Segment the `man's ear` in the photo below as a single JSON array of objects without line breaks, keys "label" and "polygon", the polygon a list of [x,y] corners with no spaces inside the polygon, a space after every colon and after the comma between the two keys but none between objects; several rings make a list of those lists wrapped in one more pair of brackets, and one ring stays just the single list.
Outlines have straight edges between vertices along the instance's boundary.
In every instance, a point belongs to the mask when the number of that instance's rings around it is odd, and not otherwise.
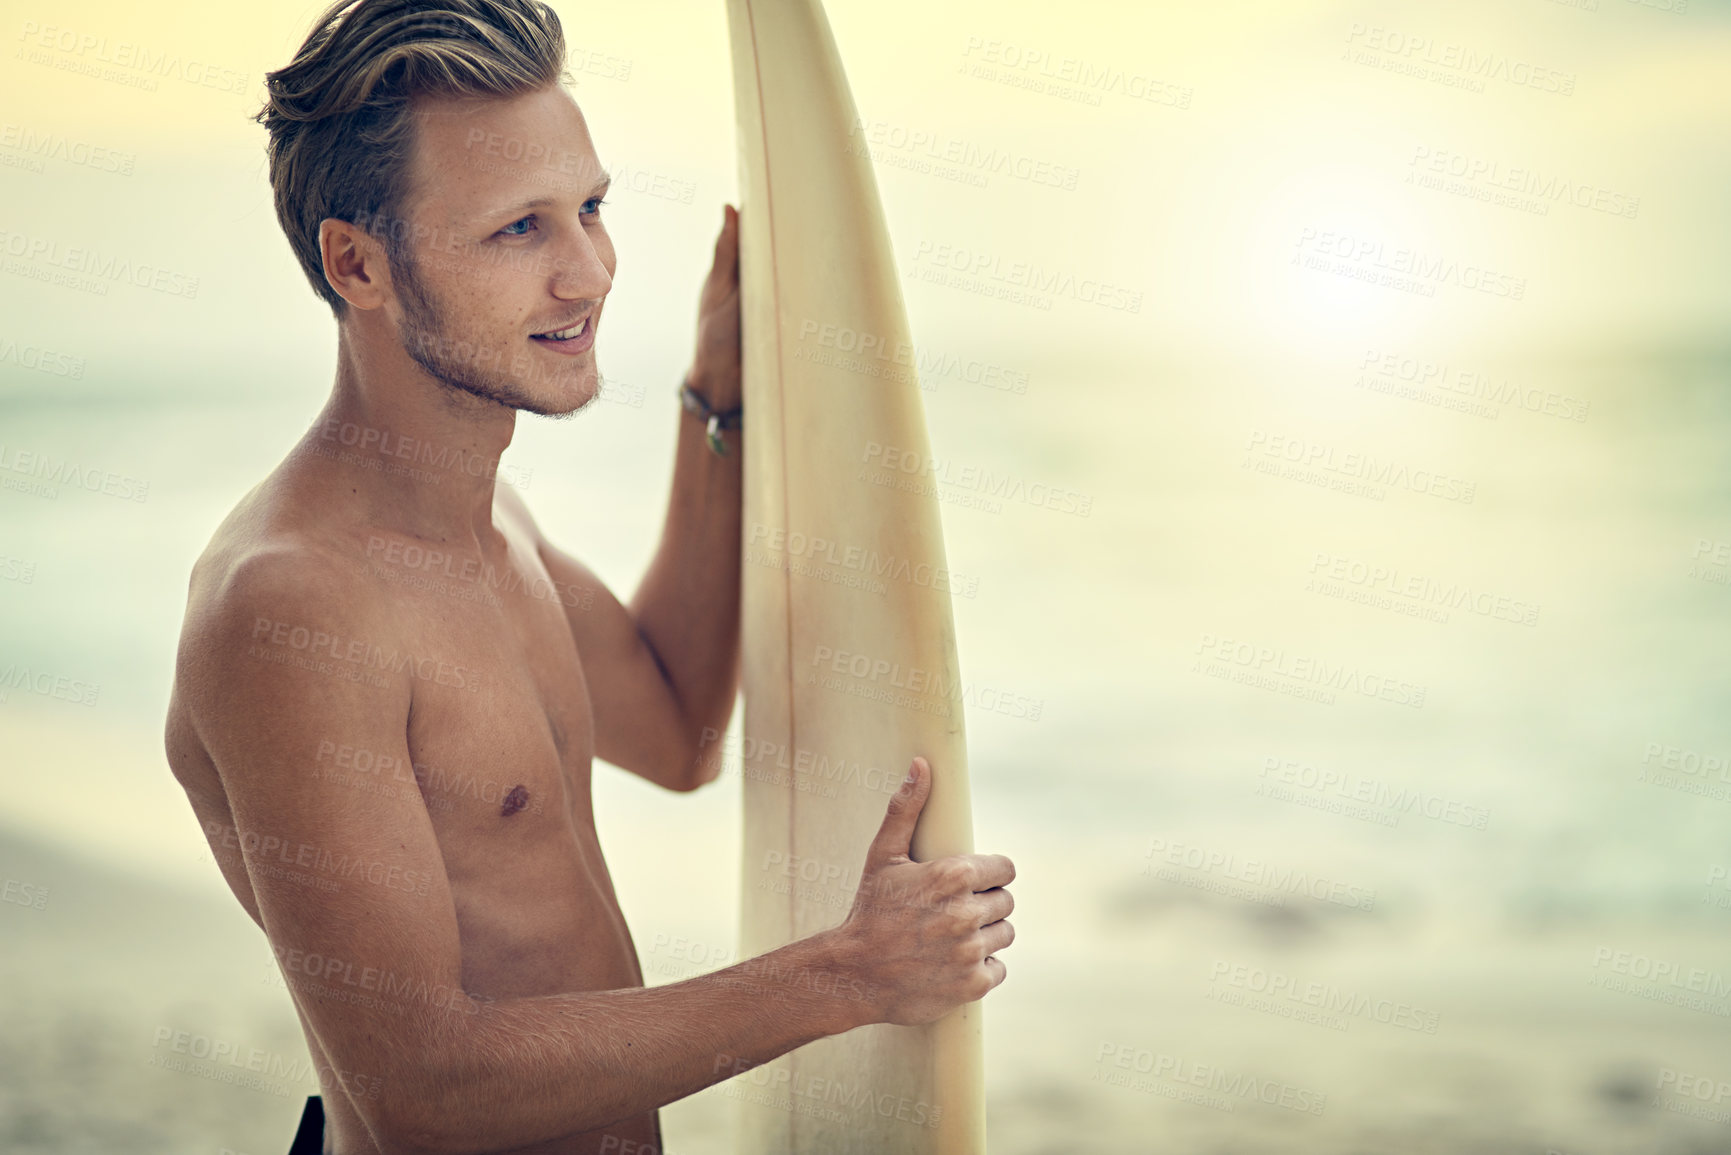
[{"label": "man's ear", "polygon": [[328,285],[352,307],[363,310],[375,309],[383,304],[390,290],[389,267],[382,241],[353,223],[331,218],[321,220],[319,235],[323,271]]}]

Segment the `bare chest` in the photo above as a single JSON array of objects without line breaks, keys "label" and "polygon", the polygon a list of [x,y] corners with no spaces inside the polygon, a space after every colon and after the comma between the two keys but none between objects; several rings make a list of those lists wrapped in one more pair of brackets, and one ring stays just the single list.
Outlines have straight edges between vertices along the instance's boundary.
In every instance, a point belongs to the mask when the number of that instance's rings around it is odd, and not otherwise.
[{"label": "bare chest", "polygon": [[[490,601],[462,601],[436,589],[406,591],[400,604],[415,624],[405,635],[412,650],[398,675],[412,678],[407,737],[409,765],[390,768],[397,787],[418,792],[438,842],[463,938],[464,976],[468,989],[496,997],[634,985],[642,980],[596,834],[589,786],[593,756],[593,720],[585,672],[558,599],[533,596],[538,559],[518,560],[528,579],[498,585]],[[331,770],[340,773],[344,751],[330,751]]]}]

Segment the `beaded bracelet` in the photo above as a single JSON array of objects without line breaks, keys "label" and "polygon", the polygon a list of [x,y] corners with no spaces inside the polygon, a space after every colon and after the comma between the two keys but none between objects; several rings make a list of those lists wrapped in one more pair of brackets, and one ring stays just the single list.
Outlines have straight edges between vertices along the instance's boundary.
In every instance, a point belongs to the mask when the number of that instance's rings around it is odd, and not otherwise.
[{"label": "beaded bracelet", "polygon": [[720,433],[725,430],[737,430],[742,428],[743,404],[721,413],[713,410],[703,397],[687,384],[681,386],[678,392],[684,410],[706,421],[706,440],[711,450],[719,456],[727,456],[727,451]]}]

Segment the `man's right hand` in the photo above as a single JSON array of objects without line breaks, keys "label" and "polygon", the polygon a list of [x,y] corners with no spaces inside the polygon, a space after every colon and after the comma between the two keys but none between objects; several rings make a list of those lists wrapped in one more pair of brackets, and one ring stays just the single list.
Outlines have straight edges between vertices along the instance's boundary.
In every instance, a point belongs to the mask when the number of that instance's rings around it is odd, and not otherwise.
[{"label": "man's right hand", "polygon": [[1006,967],[995,956],[1014,941],[1014,929],[1007,919],[1015,904],[1006,887],[1016,877],[1012,861],[1003,855],[967,854],[916,863],[909,855],[912,833],[931,788],[931,771],[924,758],[914,758],[907,782],[890,800],[883,824],[870,846],[852,909],[838,931],[867,988],[875,991],[876,1020],[909,1026],[934,1021],[963,1003],[978,1000],[1006,979]]}]

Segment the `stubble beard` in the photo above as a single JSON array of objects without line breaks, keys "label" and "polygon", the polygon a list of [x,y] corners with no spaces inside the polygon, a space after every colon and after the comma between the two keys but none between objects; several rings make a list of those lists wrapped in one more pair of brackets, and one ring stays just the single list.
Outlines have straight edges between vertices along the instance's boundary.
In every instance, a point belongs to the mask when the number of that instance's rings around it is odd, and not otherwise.
[{"label": "stubble beard", "polygon": [[452,335],[449,311],[442,307],[424,282],[412,254],[406,249],[390,252],[390,267],[404,312],[397,328],[404,350],[432,378],[447,389],[508,408],[555,418],[571,417],[594,400],[594,394],[571,408],[562,408],[531,396],[510,374],[490,369],[480,362],[490,359],[486,343]]}]

